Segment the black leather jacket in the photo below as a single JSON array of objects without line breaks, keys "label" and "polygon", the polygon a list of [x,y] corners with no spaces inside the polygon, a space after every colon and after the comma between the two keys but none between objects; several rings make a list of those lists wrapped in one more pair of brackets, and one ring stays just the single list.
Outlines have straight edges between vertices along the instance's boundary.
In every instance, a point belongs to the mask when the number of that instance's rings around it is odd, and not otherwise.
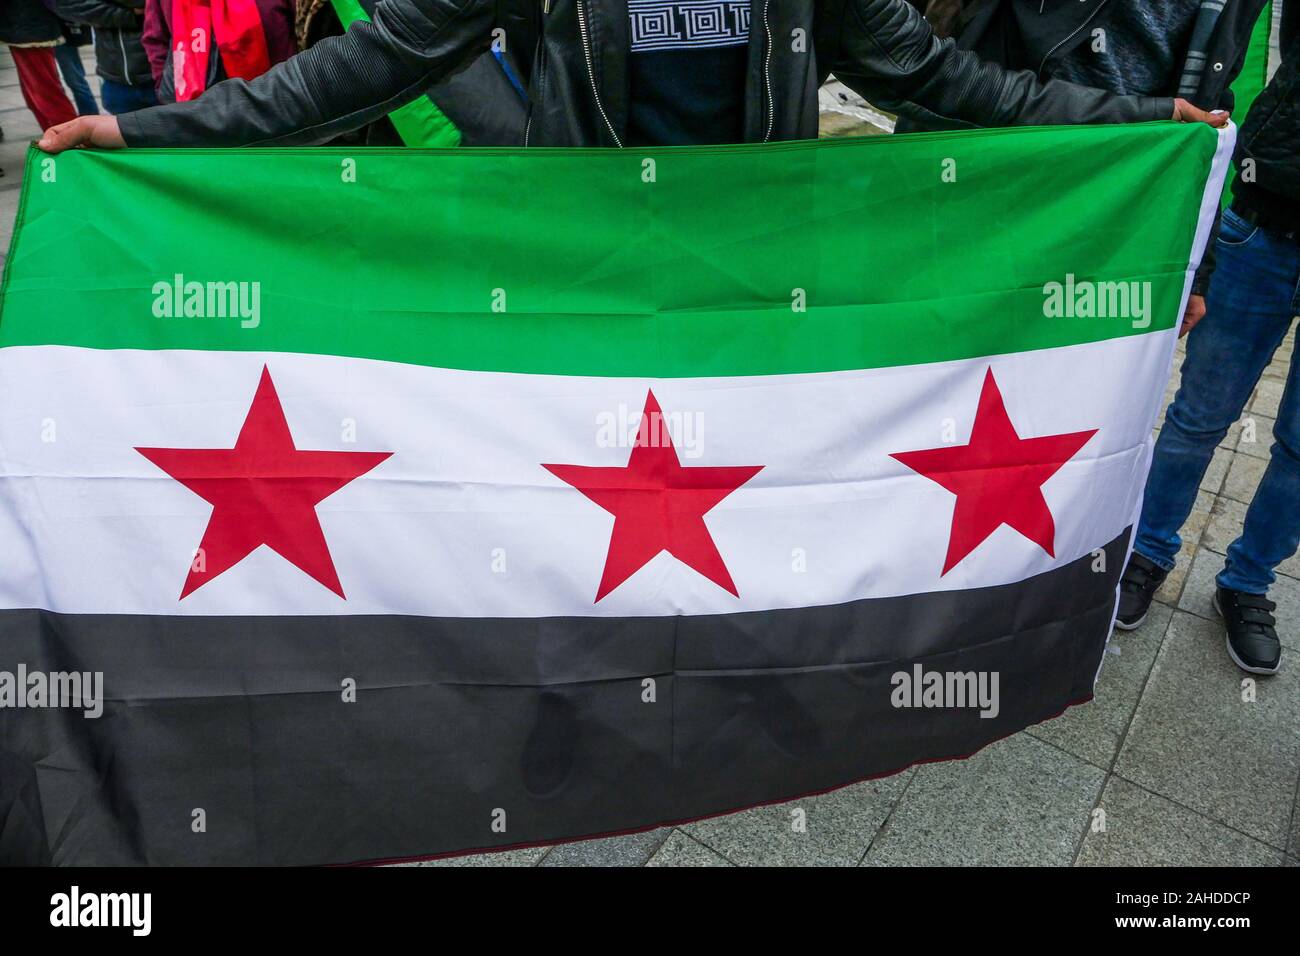
[{"label": "black leather jacket", "polygon": [[[1094,28],[1112,29],[1112,17],[1118,6],[1131,0],[995,0],[972,0],[964,6],[958,22],[957,46],[1009,67],[1032,69],[1041,79],[1053,75],[1061,61],[1091,39]],[[1266,0],[1231,0],[1220,13],[1205,49],[1206,67],[1199,75],[1196,92],[1181,94],[1202,109],[1233,109],[1234,101],[1230,86],[1242,69],[1256,21],[1267,6]],[[1173,95],[1177,90],[1186,50],[1178,49],[1178,68],[1168,79],[1167,88],[1159,91]]]},{"label": "black leather jacket", "polygon": [[87,24],[94,28],[94,40],[97,74],[103,78],[125,85],[153,88],[153,77],[141,39],[143,0],[55,0],[54,6],[60,17],[73,22]]},{"label": "black leather jacket", "polygon": [[0,4],[0,43],[18,46],[51,46],[60,43],[62,34],[60,22],[39,0],[3,0]]},{"label": "black leather jacket", "polygon": [[[629,111],[627,0],[384,0],[370,23],[356,23],[345,36],[329,39],[250,82],[229,79],[195,100],[122,115],[119,130],[129,146],[315,144],[371,121],[414,98],[488,47],[496,29],[529,77],[530,112],[520,141],[530,145],[622,145]],[[962,126],[1148,121],[1172,117],[1172,99],[1117,96],[1057,81],[1042,83],[1027,72],[1010,73],[934,37],[924,19],[903,0],[753,0],[744,129],[747,142],[816,137],[818,86],[829,72],[881,107]]]}]

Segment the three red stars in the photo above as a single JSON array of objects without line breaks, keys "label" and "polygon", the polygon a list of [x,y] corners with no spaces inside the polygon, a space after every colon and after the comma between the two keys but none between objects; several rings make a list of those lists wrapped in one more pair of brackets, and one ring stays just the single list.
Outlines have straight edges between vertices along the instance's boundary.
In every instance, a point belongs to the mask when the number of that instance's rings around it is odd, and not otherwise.
[{"label": "three red stars", "polygon": [[[268,369],[264,367],[251,405],[233,449],[136,448],[144,457],[214,506],[199,547],[203,558],[192,564],[180,598],[228,570],[264,544],[340,597],[344,597],[315,506],[389,457],[391,452],[302,451],[296,448]],[[765,466],[682,467],[653,391],[647,393],[640,429],[625,467],[544,464],[546,469],[614,516],[614,525],[595,601],[600,601],[664,550],[736,597],[736,587],[703,517]],[[893,458],[957,496],[942,574],[946,574],[1006,523],[1054,557],[1054,520],[1040,488],[1096,434],[1096,430],[1021,439],[1011,421],[990,367],[983,384],[969,443],[893,454]]]},{"label": "three red stars", "polygon": [[340,597],[344,595],[314,506],[389,457],[392,452],[342,452],[297,450],[268,369],[264,366],[251,406],[233,449],[137,448],[151,462],[214,506],[199,548],[202,559],[194,561],[180,596],[181,600],[265,544]]},{"label": "three red stars", "polygon": [[950,446],[894,454],[890,456],[957,495],[942,577],[1005,523],[1054,557],[1054,521],[1040,487],[1083,447],[1097,430],[1021,439],[1010,420],[991,368],[986,373],[968,445]]},{"label": "three red stars", "polygon": [[739,593],[703,519],[705,514],[761,470],[763,466],[682,467],[658,405],[652,391],[647,394],[640,427],[626,467],[610,467],[550,464],[542,465],[616,518],[596,599],[597,603],[664,550],[736,597]]}]

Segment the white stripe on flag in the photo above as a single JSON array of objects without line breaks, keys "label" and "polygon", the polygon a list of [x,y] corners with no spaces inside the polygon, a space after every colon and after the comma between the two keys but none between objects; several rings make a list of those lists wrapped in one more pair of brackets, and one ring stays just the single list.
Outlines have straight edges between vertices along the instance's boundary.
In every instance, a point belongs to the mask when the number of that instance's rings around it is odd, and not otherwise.
[{"label": "white stripe on flag", "polygon": [[[171,614],[401,614],[478,617],[699,614],[842,603],[853,599],[1010,583],[1076,559],[1112,539],[1134,519],[1150,438],[1174,336],[1168,332],[995,358],[855,372],[724,379],[641,380],[463,372],[328,356],[187,351],[100,351],[60,346],[0,350],[0,536],[8,550],[0,581],[0,605],[75,612]],[[201,539],[212,507],[134,451],[136,446],[230,448],[244,421],[264,362],[269,367],[298,449],[394,452],[393,456],[316,508],[347,599],[342,600],[265,546],[179,601],[193,550]],[[613,517],[542,467],[543,462],[624,467],[630,448],[601,441],[600,415],[635,422],[651,386],[667,417],[685,416],[675,439],[684,466],[763,466],[763,470],[710,512],[705,520],[739,591],[739,599],[663,553],[597,604],[594,600],[610,539]],[[893,453],[967,442],[982,383],[991,366],[1020,437],[1101,429],[1043,488],[1056,522],[1056,558],[1005,525],[943,578],[953,495],[889,457]]]}]

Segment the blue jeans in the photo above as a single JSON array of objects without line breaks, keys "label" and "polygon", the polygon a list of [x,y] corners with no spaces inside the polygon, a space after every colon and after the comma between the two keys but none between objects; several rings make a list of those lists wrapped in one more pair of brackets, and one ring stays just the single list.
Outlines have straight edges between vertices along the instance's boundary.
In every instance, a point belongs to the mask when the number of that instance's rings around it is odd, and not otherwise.
[{"label": "blue jeans", "polygon": [[[1208,295],[1206,315],[1189,335],[1180,385],[1157,441],[1134,548],[1162,568],[1172,569],[1180,546],[1179,530],[1190,513],[1201,481],[1217,445],[1240,416],[1253,390],[1300,309],[1300,243],[1250,225],[1230,210],[1225,210],[1217,246],[1218,263]],[[1242,535],[1229,546],[1225,566],[1216,579],[1220,587],[1263,595],[1275,580],[1273,568],[1296,552],[1300,537],[1300,368],[1293,357],[1276,422],[1270,462],[1246,516]]]},{"label": "blue jeans", "polygon": [[157,105],[158,101],[154,88],[149,84],[129,85],[102,79],[100,94],[105,110],[114,115],[127,113]]},{"label": "blue jeans", "polygon": [[54,47],[54,54],[63,80],[72,93],[78,115],[93,115],[99,112],[96,101],[87,81],[83,63],[80,56],[79,48],[66,43]]}]

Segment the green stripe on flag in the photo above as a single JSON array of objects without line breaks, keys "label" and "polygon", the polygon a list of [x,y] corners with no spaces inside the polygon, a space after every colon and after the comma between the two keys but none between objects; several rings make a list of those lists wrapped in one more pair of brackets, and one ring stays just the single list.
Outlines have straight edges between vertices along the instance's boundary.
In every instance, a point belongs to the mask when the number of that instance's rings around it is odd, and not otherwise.
[{"label": "green stripe on flag", "polygon": [[[1176,322],[1203,189],[1218,139],[1206,125],[1013,129],[715,148],[471,150],[285,149],[30,153],[0,319],[0,346],[59,344],[105,349],[191,349],[323,353],[463,369],[586,375],[670,377],[755,375],[885,367],[1052,348],[1168,329]],[[1044,285],[1077,281],[1150,283],[1149,326],[1128,316],[1056,318],[1044,314]],[[257,283],[257,327],[229,317],[158,317],[154,307],[178,275],[183,283]]]}]

